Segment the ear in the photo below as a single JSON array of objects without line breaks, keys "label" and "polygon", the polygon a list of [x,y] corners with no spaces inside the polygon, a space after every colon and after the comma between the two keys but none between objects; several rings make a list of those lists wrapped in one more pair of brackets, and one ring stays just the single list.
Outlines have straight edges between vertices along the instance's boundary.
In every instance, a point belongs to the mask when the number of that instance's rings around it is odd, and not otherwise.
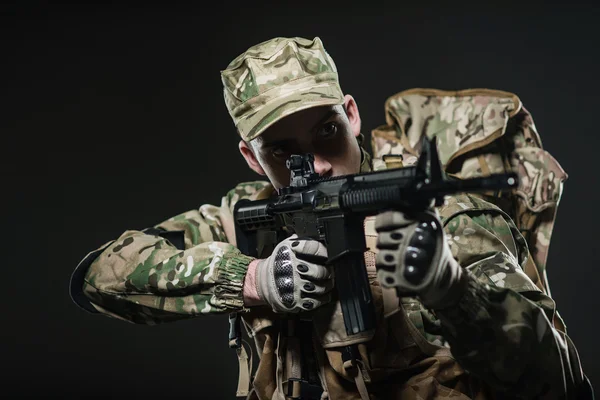
[{"label": "ear", "polygon": [[361,120],[358,109],[357,105],[354,99],[351,95],[346,94],[344,97],[345,102],[344,102],[348,118],[351,126],[352,132],[356,138],[358,137],[361,131]]},{"label": "ear", "polygon": [[240,152],[246,161],[249,167],[253,170],[260,175],[267,175],[258,161],[253,151],[248,144],[244,140],[240,140],[239,144],[239,148]]}]

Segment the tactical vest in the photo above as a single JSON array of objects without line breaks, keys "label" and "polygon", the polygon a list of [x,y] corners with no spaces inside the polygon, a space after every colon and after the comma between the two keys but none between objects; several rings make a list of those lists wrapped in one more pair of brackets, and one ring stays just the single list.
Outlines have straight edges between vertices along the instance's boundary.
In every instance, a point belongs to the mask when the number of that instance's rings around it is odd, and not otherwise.
[{"label": "tactical vest", "polygon": [[[490,388],[464,371],[453,357],[447,344],[435,337],[426,334],[423,328],[428,313],[415,298],[398,298],[394,291],[382,288],[377,281],[374,260],[376,234],[372,217],[365,220],[365,233],[369,250],[365,256],[376,312],[376,330],[361,336],[347,336],[339,302],[335,301],[303,315],[304,320],[287,320],[265,308],[258,308],[239,315],[247,334],[255,343],[260,359],[256,371],[252,373],[253,360],[248,358],[245,346],[236,346],[240,362],[240,378],[237,395],[252,399],[415,399],[428,398],[485,399],[493,397]],[[499,207],[512,218],[527,240],[532,256],[525,269],[528,276],[544,293],[550,294],[545,269],[547,252],[557,208],[566,174],[553,157],[544,150],[531,116],[523,107],[518,97],[510,93],[485,89],[476,89],[453,92],[429,89],[413,89],[393,95],[385,102],[386,124],[372,130],[373,170],[413,165],[419,155],[422,136],[437,137],[440,159],[447,174],[462,178],[512,171],[519,172],[520,181],[518,189],[511,192],[483,193],[483,198]],[[351,343],[357,344],[358,353],[349,358],[343,350]],[[557,313],[554,324],[565,329]]]}]

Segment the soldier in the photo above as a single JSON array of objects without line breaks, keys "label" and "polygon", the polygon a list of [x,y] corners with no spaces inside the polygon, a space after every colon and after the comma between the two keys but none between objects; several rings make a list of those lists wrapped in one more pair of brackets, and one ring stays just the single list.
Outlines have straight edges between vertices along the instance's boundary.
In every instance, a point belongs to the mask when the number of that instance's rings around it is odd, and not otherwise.
[{"label": "soldier", "polygon": [[[333,271],[326,264],[327,248],[319,242],[293,236],[279,243],[269,257],[258,259],[237,250],[232,211],[238,199],[265,199],[290,183],[286,160],[291,154],[314,153],[316,172],[322,176],[336,176],[395,166],[370,156],[362,146],[361,120],[355,99],[341,90],[336,67],[319,38],[275,38],[249,48],[221,71],[226,106],[240,135],[239,150],[250,168],[269,180],[240,183],[223,198],[220,206],[206,204],[143,230],[129,230],[88,254],[78,265],[71,279],[71,297],[83,309],[135,323],[154,324],[211,314],[239,313],[260,354],[260,362],[253,375],[243,347],[239,353],[243,367],[237,394],[253,399],[308,399],[533,398],[593,398],[592,389],[581,368],[577,352],[558,317],[545,275],[534,268],[527,241],[507,212],[482,194],[450,196],[444,205],[428,212],[428,219],[412,219],[400,211],[384,212],[366,221],[365,234],[370,250],[364,255],[377,313],[377,329],[367,337],[350,337],[344,331],[335,294]],[[435,277],[415,296],[399,297],[380,286],[378,276],[383,268],[403,263],[411,255],[420,259],[420,267]],[[417,239],[427,235],[437,236],[439,249],[427,253]],[[357,343],[359,352],[349,363],[342,350],[349,343]],[[410,154],[412,141],[395,143]],[[296,326],[287,325],[289,315],[301,316]],[[420,224],[426,221],[441,229],[426,230]],[[462,118],[456,112],[445,119]]]}]

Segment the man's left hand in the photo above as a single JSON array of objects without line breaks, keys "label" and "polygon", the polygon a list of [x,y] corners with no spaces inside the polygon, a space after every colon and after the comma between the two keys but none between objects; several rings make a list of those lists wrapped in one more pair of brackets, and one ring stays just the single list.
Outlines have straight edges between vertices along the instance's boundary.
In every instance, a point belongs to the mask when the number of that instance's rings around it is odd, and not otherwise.
[{"label": "man's left hand", "polygon": [[435,211],[434,210],[409,214],[398,211],[389,211],[379,214],[375,221],[375,228],[378,233],[377,245],[378,251],[376,262],[378,279],[382,286],[396,288],[399,296],[418,296],[425,306],[432,308],[443,308],[456,302],[462,292],[462,287],[461,283],[465,273],[457,262],[452,256],[442,225]]}]

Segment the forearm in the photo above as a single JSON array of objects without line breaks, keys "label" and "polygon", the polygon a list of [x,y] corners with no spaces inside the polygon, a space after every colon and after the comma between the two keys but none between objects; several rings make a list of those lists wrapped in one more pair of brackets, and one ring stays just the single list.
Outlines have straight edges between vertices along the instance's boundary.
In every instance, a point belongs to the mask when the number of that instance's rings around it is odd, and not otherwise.
[{"label": "forearm", "polygon": [[440,319],[453,354],[465,369],[492,387],[512,398],[565,398],[565,391],[572,399],[573,387],[582,383],[583,375],[576,349],[565,333],[556,329],[551,321],[555,320],[556,308],[554,300],[543,293],[524,271],[523,266],[531,256],[524,238],[510,217],[495,206],[475,196],[461,195],[451,198],[439,211],[444,218],[445,230],[449,238],[448,242],[454,258],[463,269],[467,285],[462,286],[463,294],[455,304],[445,309],[438,309],[434,312]]},{"label": "forearm", "polygon": [[259,260],[253,260],[249,265],[244,279],[243,288],[243,299],[244,305],[249,307],[261,305],[265,304],[264,300],[261,300],[258,294],[258,290],[256,286],[256,268]]},{"label": "forearm", "polygon": [[509,289],[489,286],[476,279],[470,272],[465,271],[467,281],[466,290],[456,305],[435,311],[440,319],[453,354],[463,367],[496,389],[511,396],[529,398],[561,398],[573,385],[573,379],[569,365],[567,343],[554,328],[543,308],[523,295]]},{"label": "forearm", "polygon": [[151,324],[187,318],[200,314],[216,314],[242,310],[244,306],[243,295],[243,284],[248,266],[253,258],[243,255],[231,244],[220,242],[207,242],[182,250],[177,249],[161,238],[136,231],[128,231],[101,253],[99,257],[91,264],[84,281],[84,293],[97,310],[106,314],[133,322]]}]

